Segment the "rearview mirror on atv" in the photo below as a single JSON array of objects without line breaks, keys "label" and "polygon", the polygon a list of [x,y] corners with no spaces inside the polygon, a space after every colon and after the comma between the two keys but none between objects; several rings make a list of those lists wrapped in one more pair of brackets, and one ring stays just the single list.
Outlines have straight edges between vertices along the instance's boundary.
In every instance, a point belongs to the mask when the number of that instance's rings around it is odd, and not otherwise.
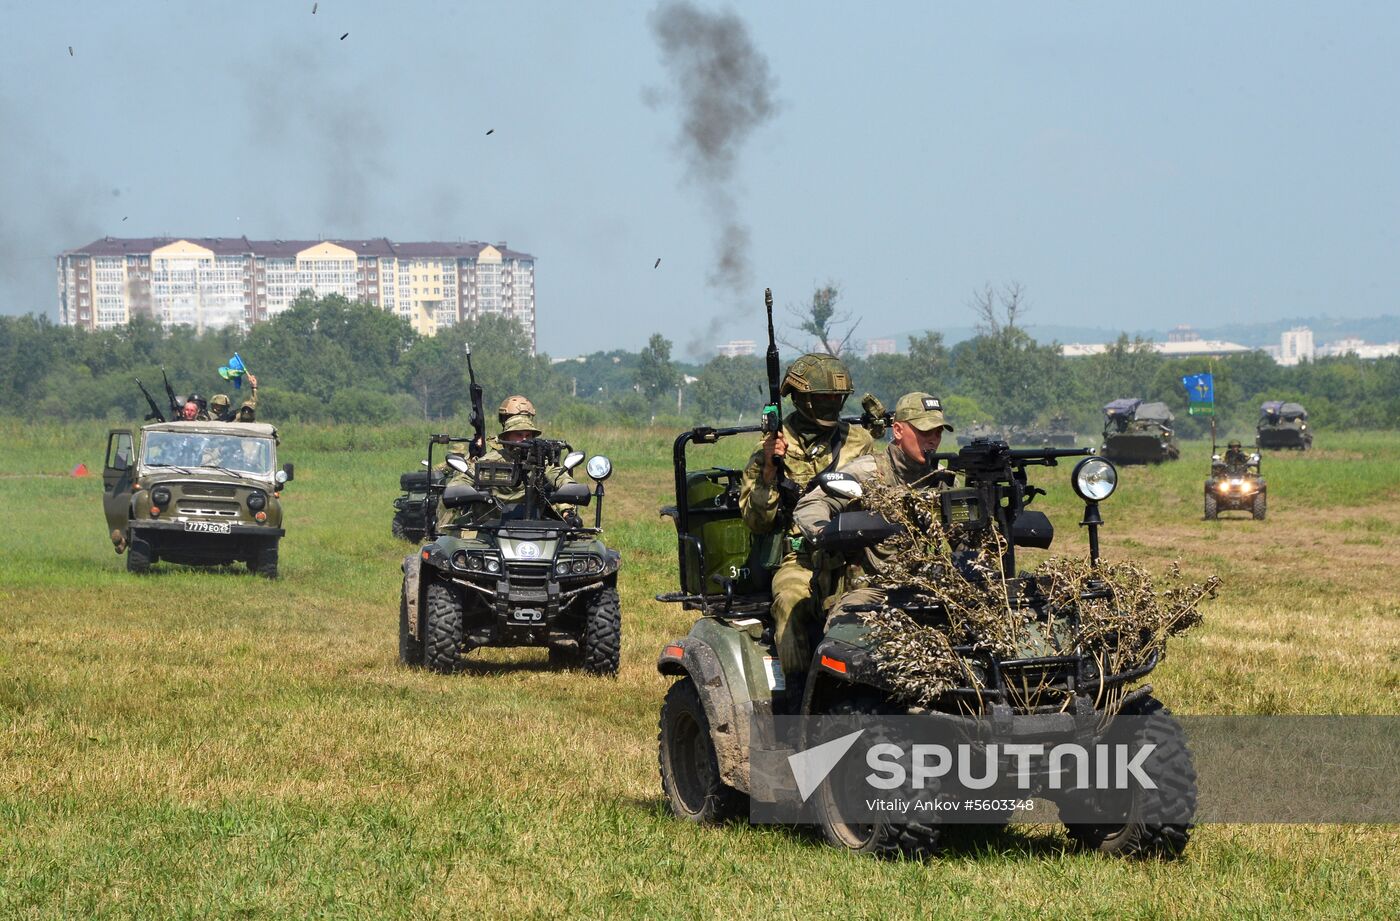
[{"label": "rearview mirror on atv", "polygon": [[583,452],[574,451],[570,453],[563,459],[562,464],[563,468],[571,473],[584,459],[585,456]]},{"label": "rearview mirror on atv", "polygon": [[465,457],[460,454],[451,453],[446,456],[446,462],[448,466],[460,473],[467,473],[471,470]]},{"label": "rearview mirror on atv", "polygon": [[442,505],[447,508],[459,508],[489,501],[490,494],[480,490],[469,484],[453,484],[444,490],[441,501]]},{"label": "rearview mirror on atv", "polygon": [[576,483],[567,483],[552,492],[550,497],[553,502],[576,505],[588,505],[592,494],[586,484]]},{"label": "rearview mirror on atv", "polygon": [[837,472],[831,472],[819,475],[820,485],[824,492],[831,497],[852,500],[859,500],[863,495],[863,488],[860,483],[848,474]]}]

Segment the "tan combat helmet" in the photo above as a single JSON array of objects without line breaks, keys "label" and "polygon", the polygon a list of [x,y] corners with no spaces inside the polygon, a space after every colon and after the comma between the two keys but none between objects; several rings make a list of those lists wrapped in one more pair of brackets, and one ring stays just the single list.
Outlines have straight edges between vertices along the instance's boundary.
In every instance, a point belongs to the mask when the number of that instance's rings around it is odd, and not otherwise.
[{"label": "tan combat helmet", "polygon": [[221,393],[212,397],[209,402],[209,410],[212,416],[220,415],[227,411],[230,405],[230,400],[228,396]]},{"label": "tan combat helmet", "polygon": [[809,353],[801,356],[790,365],[781,385],[780,395],[792,397],[794,405],[802,416],[823,427],[834,427],[839,421],[841,409],[854,388],[847,368],[838,358],[829,354]]},{"label": "tan combat helmet", "polygon": [[535,408],[529,399],[521,395],[513,395],[506,398],[498,409],[498,420],[503,426],[509,417],[517,415],[523,415],[533,418],[536,414]]}]

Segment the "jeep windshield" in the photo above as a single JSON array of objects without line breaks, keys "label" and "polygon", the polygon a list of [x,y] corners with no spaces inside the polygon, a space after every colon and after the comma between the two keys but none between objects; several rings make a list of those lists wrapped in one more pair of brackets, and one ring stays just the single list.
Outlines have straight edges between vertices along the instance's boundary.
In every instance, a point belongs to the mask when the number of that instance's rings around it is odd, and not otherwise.
[{"label": "jeep windshield", "polygon": [[154,431],[146,434],[142,464],[147,467],[193,468],[214,468],[240,476],[247,475],[266,478],[272,476],[274,456],[273,445],[271,438],[219,434]]}]

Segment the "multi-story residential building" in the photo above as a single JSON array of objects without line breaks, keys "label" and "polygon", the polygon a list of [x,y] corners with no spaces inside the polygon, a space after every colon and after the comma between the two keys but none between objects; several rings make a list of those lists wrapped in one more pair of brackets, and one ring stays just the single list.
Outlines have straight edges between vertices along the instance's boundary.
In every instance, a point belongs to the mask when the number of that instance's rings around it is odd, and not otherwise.
[{"label": "multi-story residential building", "polygon": [[359,240],[252,241],[245,238],[155,238],[125,239],[107,237],[61,255],[57,259],[60,322],[88,328],[110,328],[139,315],[156,319],[167,326],[188,325],[200,330],[230,326],[245,327],[283,312],[303,291],[319,296],[334,294],[368,302],[408,320],[416,331],[430,335],[443,327],[491,313],[514,318],[535,341],[535,258],[501,243],[461,242],[394,243],[386,238]]},{"label": "multi-story residential building", "polygon": [[718,355],[726,357],[752,356],[756,354],[756,344],[754,340],[742,339],[744,340],[731,340],[715,347]]},{"label": "multi-story residential building", "polygon": [[1278,362],[1282,365],[1295,365],[1302,361],[1312,361],[1315,356],[1315,348],[1313,332],[1307,327],[1298,327],[1287,331],[1282,334]]},{"label": "multi-story residential building", "polygon": [[867,359],[875,355],[888,354],[896,354],[898,350],[896,340],[892,338],[880,338],[867,340],[864,345],[864,354]]}]

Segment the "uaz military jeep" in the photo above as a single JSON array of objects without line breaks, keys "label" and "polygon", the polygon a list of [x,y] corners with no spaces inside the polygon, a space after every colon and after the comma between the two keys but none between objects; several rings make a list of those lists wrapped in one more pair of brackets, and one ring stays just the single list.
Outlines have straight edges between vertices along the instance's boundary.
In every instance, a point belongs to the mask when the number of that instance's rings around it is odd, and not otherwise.
[{"label": "uaz military jeep", "polygon": [[292,464],[277,467],[277,431],[268,424],[176,421],[143,426],[136,443],[131,430],[110,430],[104,468],[104,509],[111,539],[118,554],[125,552],[128,571],[143,574],[157,561],[210,566],[242,561],[252,571],[272,579],[277,576],[279,539],[284,535],[280,492],[293,477]]},{"label": "uaz military jeep", "polygon": [[[868,627],[854,612],[834,612],[816,643],[804,685],[789,687],[779,667],[760,552],[739,521],[734,471],[716,468],[687,471],[686,445],[707,444],[750,429],[697,428],[678,437],[674,450],[676,506],[663,510],[676,524],[680,591],[658,597],[702,614],[688,635],[663,647],[657,670],[675,678],[661,708],[658,739],[661,785],[674,815],[697,823],[717,822],[743,812],[751,795],[763,799],[772,794],[750,770],[755,761],[784,764],[797,752],[776,733],[777,718],[787,715],[865,717],[918,713],[941,719],[971,715],[1016,736],[1071,731],[1107,732],[1115,722],[1109,708],[1134,717],[1153,748],[1144,770],[1173,795],[1173,819],[1163,821],[1152,803],[1135,799],[1127,805],[1140,820],[1066,825],[1070,838],[1078,846],[1111,854],[1174,856],[1185,846],[1195,805],[1195,774],[1181,729],[1140,682],[1157,665],[1156,655],[1137,667],[1107,674],[1101,664],[1111,637],[1067,655],[1031,645],[1012,656],[995,655],[982,642],[955,649],[967,666],[966,680],[925,707],[912,707],[894,693],[889,675],[879,666]],[[1048,548],[1054,533],[1046,515],[1026,508],[1039,491],[1026,482],[1028,465],[1054,466],[1058,458],[1092,455],[1092,449],[1014,451],[1002,442],[979,441],[937,458],[964,477],[965,486],[941,493],[944,525],[997,530],[1007,541],[1001,570],[1011,604],[1049,630],[1070,631],[1077,622],[1078,607],[1047,604],[1047,586],[1015,569],[1016,546]],[[817,818],[829,844],[858,853],[928,855],[936,850],[943,825],[929,818],[902,824],[848,821],[827,793],[829,782],[813,794]],[[1091,561],[1098,565],[1099,502],[1112,495],[1118,477],[1112,463],[1088,456],[1073,470],[1072,485],[1084,503]],[[890,523],[871,511],[847,511],[836,516],[819,543],[824,553],[857,551],[892,535]],[[921,626],[947,630],[950,613],[933,604],[903,610]],[[860,484],[839,473],[821,475],[821,487],[854,498],[861,494]],[[1035,761],[1032,773],[1043,788],[1046,764]]]},{"label": "uaz military jeep", "polygon": [[[437,503],[457,516],[458,525],[442,527],[429,520],[429,543],[404,560],[399,632],[401,662],[445,673],[461,670],[464,655],[477,647],[548,647],[552,665],[580,667],[595,674],[616,674],[620,663],[621,617],[617,581],[621,555],[602,541],[603,482],[612,474],[611,462],[601,455],[590,458],[585,468],[595,483],[593,492],[583,483],[566,483],[552,490],[545,475],[549,468],[575,469],[585,457],[563,442],[537,438],[501,446],[508,461],[470,463],[460,454],[448,453],[446,463],[454,471],[473,474],[470,482],[429,484]],[[449,445],[472,440],[435,435],[428,448],[431,464],[433,445]],[[595,502],[594,524],[586,526],[576,508]],[[521,498],[510,502],[496,500],[492,490]]]}]

